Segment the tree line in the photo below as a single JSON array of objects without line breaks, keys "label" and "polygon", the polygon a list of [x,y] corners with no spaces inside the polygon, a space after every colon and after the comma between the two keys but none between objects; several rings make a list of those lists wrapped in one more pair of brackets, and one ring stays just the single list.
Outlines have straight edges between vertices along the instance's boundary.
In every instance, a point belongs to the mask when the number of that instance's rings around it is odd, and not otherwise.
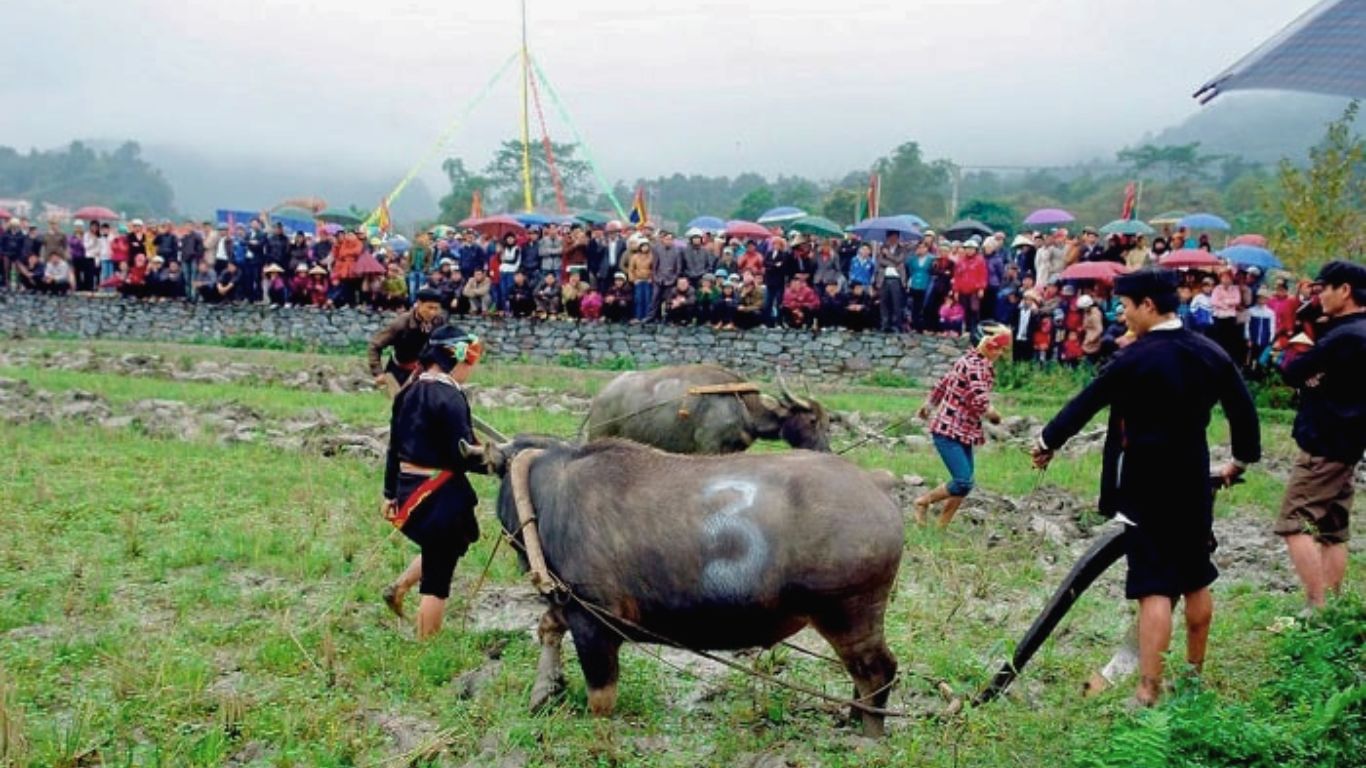
[{"label": "tree line", "polygon": [[135,142],[126,142],[111,151],[96,151],[78,140],[64,148],[44,151],[31,150],[25,155],[10,147],[0,146],[0,197],[25,199],[35,203],[35,210],[41,210],[41,203],[46,202],[72,208],[90,204],[104,205],[129,217],[172,216],[175,212],[173,191],[161,172],[141,157],[141,147]]}]

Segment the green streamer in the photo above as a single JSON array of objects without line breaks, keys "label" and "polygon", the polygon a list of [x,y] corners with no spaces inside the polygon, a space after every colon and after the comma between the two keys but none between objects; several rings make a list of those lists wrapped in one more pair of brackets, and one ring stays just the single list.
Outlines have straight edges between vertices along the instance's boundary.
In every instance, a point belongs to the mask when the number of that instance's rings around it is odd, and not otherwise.
[{"label": "green streamer", "polygon": [[598,166],[587,143],[585,142],[553,86],[545,75],[536,58],[531,56],[531,63],[539,80],[545,87],[558,113],[568,126],[578,146],[582,147],[585,158],[597,182],[602,190],[608,197],[620,218],[624,220],[628,218],[625,210],[617,199],[612,189],[607,183]]}]

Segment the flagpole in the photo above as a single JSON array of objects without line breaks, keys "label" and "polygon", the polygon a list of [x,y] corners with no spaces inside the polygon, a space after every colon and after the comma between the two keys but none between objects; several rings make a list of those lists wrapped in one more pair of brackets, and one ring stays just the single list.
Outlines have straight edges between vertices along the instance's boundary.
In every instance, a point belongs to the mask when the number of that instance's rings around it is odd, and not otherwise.
[{"label": "flagpole", "polygon": [[527,23],[526,0],[521,0],[521,53],[522,73],[521,96],[521,123],[522,165],[524,209],[529,212],[533,209],[533,198],[529,143],[529,106],[528,99],[530,71],[527,38]]}]

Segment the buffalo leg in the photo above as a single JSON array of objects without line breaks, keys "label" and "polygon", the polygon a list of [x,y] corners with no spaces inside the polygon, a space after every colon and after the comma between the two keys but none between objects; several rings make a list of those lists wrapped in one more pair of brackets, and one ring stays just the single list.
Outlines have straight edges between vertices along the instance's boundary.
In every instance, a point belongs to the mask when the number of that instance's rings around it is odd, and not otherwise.
[{"label": "buffalo leg", "polygon": [[588,703],[591,714],[598,716],[609,716],[615,707],[619,674],[619,652],[622,639],[595,617],[576,612],[567,617],[582,671],[588,688]]},{"label": "buffalo leg", "polygon": [[537,676],[531,692],[530,709],[533,713],[537,712],[553,699],[563,692],[565,684],[562,668],[561,650],[563,637],[568,628],[558,608],[551,608],[542,616],[538,628],[538,635],[541,645],[541,651],[537,669]]},{"label": "buffalo leg", "polygon": [[[896,673],[897,663],[886,644],[883,625],[884,604],[874,605],[862,604],[815,621],[816,628],[832,647],[843,662],[855,685],[855,699],[865,705],[880,709],[885,708]],[[884,716],[851,706],[851,720],[861,718],[864,736],[880,738],[884,732]]]}]

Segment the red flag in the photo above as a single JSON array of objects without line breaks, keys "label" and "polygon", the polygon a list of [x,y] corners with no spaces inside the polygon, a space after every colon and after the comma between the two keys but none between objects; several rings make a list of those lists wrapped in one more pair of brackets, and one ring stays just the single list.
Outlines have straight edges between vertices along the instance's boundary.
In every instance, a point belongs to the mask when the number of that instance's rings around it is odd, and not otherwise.
[{"label": "red flag", "polygon": [[880,198],[880,178],[878,174],[874,173],[870,175],[869,186],[867,192],[867,202],[865,210],[868,212],[868,218],[875,218],[879,216]]},{"label": "red flag", "polygon": [[1136,216],[1137,190],[1135,182],[1130,181],[1125,188],[1121,214],[1120,218],[1124,220],[1133,220]]},{"label": "red flag", "polygon": [[471,206],[469,218],[484,218],[481,193],[475,189],[472,194]]}]

